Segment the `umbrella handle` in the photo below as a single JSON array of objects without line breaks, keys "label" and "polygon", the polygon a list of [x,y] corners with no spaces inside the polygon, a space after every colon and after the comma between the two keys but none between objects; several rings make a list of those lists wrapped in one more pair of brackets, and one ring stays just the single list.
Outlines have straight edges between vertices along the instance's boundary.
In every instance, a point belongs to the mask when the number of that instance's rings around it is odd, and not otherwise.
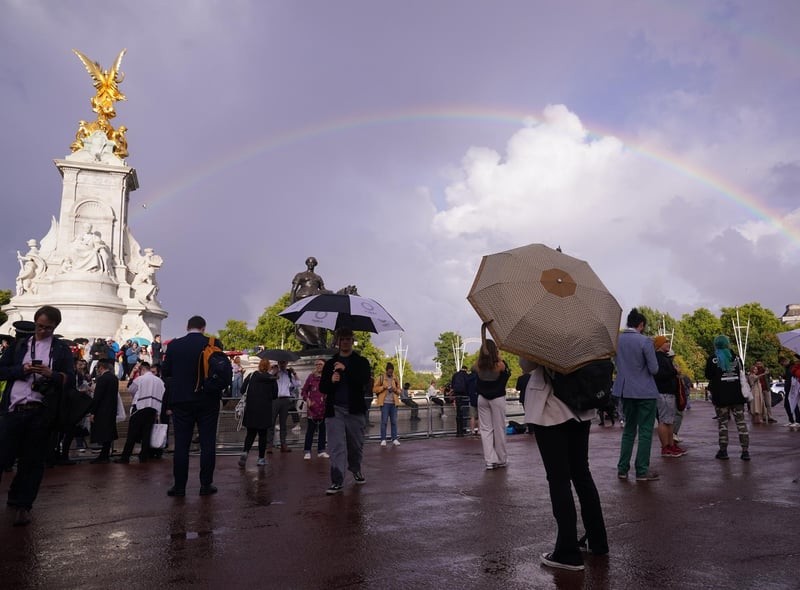
[{"label": "umbrella handle", "polygon": [[483,322],[481,326],[481,346],[484,347],[486,342],[486,331],[489,324],[495,320],[488,320],[490,321]]}]

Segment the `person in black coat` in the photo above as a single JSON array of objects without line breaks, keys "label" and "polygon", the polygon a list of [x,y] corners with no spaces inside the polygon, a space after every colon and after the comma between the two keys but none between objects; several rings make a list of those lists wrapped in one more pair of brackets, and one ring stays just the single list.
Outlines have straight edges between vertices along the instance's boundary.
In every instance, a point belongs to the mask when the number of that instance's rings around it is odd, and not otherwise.
[{"label": "person in black coat", "polygon": [[366,480],[361,471],[364,437],[367,420],[367,405],[365,399],[366,392],[372,393],[372,374],[369,362],[353,350],[354,341],[353,330],[346,328],[340,328],[335,332],[338,351],[323,367],[319,388],[322,393],[326,395],[326,409],[325,414],[330,460],[331,485],[325,492],[330,495],[342,492],[346,469],[352,471],[356,485],[364,484]]},{"label": "person in black coat", "polygon": [[19,340],[13,348],[7,348],[0,359],[0,380],[7,380],[7,385],[0,406],[0,474],[17,460],[17,472],[8,489],[8,506],[16,510],[14,525],[23,526],[31,522],[30,511],[37,496],[44,473],[45,460],[57,418],[56,409],[59,403],[54,403],[66,389],[75,387],[74,361],[69,347],[53,335],[54,331],[61,322],[61,310],[51,306],[43,306],[34,313],[34,334]]},{"label": "person in black coat", "polygon": [[97,372],[98,376],[96,381],[92,405],[89,416],[91,425],[90,434],[90,442],[102,445],[100,454],[89,463],[110,463],[110,453],[112,444],[118,437],[116,422],[119,388],[119,381],[113,371],[113,362],[109,359],[101,359],[98,363]]},{"label": "person in black coat", "polygon": [[216,493],[217,489],[213,484],[216,454],[216,437],[221,398],[219,393],[204,392],[198,373],[200,357],[210,340],[217,348],[224,349],[219,339],[206,337],[204,333],[206,322],[201,316],[193,316],[187,323],[187,335],[170,341],[162,365],[162,374],[166,382],[174,432],[173,476],[174,484],[167,492],[168,496],[179,497],[185,496],[185,489],[188,478],[189,452],[194,427],[197,423],[200,445],[200,495],[204,496]]},{"label": "person in black coat", "polygon": [[706,364],[705,375],[709,382],[708,386],[716,413],[719,433],[719,450],[716,455],[717,459],[728,460],[728,424],[732,413],[737,427],[741,449],[741,460],[750,461],[749,446],[749,432],[745,421],[744,408],[746,401],[741,388],[741,378],[742,364],[741,359],[730,350],[730,340],[724,335],[719,335],[714,340],[714,354],[709,356]]},{"label": "person in black coat", "polygon": [[266,465],[267,433],[273,422],[273,400],[277,398],[278,393],[277,376],[277,364],[272,368],[269,359],[261,359],[257,370],[246,377],[242,390],[246,396],[246,403],[242,422],[247,430],[243,447],[238,463],[240,467],[245,467],[248,454],[258,434],[258,458],[257,465],[261,466]]}]

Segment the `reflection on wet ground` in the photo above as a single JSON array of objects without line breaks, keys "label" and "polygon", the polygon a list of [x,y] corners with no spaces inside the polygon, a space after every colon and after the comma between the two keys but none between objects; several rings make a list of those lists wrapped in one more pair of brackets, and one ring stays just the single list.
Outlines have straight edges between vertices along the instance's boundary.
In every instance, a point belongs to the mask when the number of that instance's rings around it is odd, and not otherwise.
[{"label": "reflection on wet ground", "polygon": [[[555,535],[546,482],[534,440],[528,435],[509,436],[510,465],[506,470],[484,471],[480,443],[475,437],[405,440],[400,447],[381,448],[374,439],[366,444],[364,470],[368,484],[356,487],[349,476],[342,495],[327,497],[328,462],[315,456],[306,462],[299,452],[271,455],[267,467],[238,468],[236,456],[219,456],[215,481],[221,493],[200,498],[195,457],[186,498],[168,498],[165,490],[172,484],[170,459],[139,465],[82,465],[48,469],[30,527],[11,528],[12,511],[7,511],[0,522],[0,580],[3,588],[231,588],[461,588],[621,588],[797,588],[797,581],[791,562],[800,499],[797,470],[800,433],[777,426],[752,427],[751,462],[715,461],[716,429],[709,406],[698,401],[685,419],[682,435],[690,454],[680,459],[661,459],[654,448],[651,464],[663,474],[660,482],[619,481],[614,473],[621,429],[593,426],[590,457],[605,512],[611,548],[609,557],[587,556],[584,573],[552,570],[539,565],[538,554],[551,550]],[[6,473],[0,485],[0,494],[5,494],[11,477]]]}]

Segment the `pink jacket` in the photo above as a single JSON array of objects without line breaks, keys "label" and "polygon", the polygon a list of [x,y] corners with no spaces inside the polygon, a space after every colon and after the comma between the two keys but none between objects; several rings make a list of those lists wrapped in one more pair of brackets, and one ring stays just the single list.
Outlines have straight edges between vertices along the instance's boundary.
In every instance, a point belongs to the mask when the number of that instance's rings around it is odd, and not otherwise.
[{"label": "pink jacket", "polygon": [[307,402],[308,419],[317,420],[322,420],[325,416],[325,395],[319,391],[319,385],[321,376],[311,373],[307,378],[301,390],[301,398]]}]

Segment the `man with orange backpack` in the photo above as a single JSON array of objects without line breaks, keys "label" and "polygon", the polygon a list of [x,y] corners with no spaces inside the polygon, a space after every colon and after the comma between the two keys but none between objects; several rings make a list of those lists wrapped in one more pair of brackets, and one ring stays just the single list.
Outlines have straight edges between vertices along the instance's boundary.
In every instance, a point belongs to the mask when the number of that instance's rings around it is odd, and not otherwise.
[{"label": "man with orange backpack", "polygon": [[217,427],[222,392],[225,386],[230,385],[232,370],[227,359],[229,373],[225,384],[225,367],[223,345],[217,338],[204,336],[206,322],[201,316],[194,316],[188,320],[186,335],[169,343],[162,366],[162,373],[166,381],[169,394],[169,408],[172,412],[175,440],[173,463],[174,485],[167,492],[168,496],[178,497],[185,496],[189,462],[189,452],[194,425],[197,424],[200,444],[200,496],[216,494],[217,489],[213,484]]}]

